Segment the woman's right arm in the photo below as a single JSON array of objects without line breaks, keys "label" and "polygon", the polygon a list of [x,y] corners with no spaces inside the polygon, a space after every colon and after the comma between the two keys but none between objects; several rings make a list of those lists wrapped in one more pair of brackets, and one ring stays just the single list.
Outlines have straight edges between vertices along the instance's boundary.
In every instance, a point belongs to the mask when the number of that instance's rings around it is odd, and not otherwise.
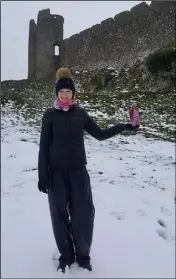
[{"label": "woman's right arm", "polygon": [[38,161],[38,177],[44,177],[46,176],[48,172],[49,162],[49,151],[51,143],[51,138],[52,132],[51,127],[50,116],[50,112],[48,109],[44,114],[42,120],[42,124],[41,131],[39,148]]}]

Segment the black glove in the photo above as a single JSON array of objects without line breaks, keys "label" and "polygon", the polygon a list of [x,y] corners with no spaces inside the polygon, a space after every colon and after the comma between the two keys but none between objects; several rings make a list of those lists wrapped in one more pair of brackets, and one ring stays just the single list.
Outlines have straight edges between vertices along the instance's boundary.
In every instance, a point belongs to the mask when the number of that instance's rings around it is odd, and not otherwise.
[{"label": "black glove", "polygon": [[137,125],[133,127],[134,130],[139,129],[140,125]]},{"label": "black glove", "polygon": [[136,130],[141,126],[139,125],[135,125],[137,126],[132,126],[132,130]]},{"label": "black glove", "polygon": [[43,177],[39,177],[38,186],[39,191],[47,194],[50,186],[50,177],[51,176],[47,175]]},{"label": "black glove", "polygon": [[129,130],[135,130],[139,128],[141,126],[139,125],[134,126],[131,124],[126,124],[126,129]]}]

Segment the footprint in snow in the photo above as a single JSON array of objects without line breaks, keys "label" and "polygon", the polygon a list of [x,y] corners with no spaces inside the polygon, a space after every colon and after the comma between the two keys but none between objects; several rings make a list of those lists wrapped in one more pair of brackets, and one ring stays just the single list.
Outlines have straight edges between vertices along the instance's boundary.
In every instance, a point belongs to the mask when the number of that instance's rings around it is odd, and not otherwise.
[{"label": "footprint in snow", "polygon": [[100,179],[100,182],[105,182],[109,180],[105,178],[104,179]]},{"label": "footprint in snow", "polygon": [[164,215],[168,216],[172,215],[171,211],[170,213],[168,209],[163,206],[160,207],[160,213],[161,211]]},{"label": "footprint in snow", "polygon": [[113,181],[109,181],[109,184],[113,185],[117,184]]},{"label": "footprint in snow", "polygon": [[24,172],[34,171],[37,170],[37,167],[33,167],[33,168],[22,170]]},{"label": "footprint in snow", "polygon": [[119,220],[123,220],[126,216],[125,213],[121,212],[110,212],[110,215]]},{"label": "footprint in snow", "polygon": [[25,138],[21,138],[20,141],[25,142],[27,142],[29,140]]},{"label": "footprint in snow", "polygon": [[139,209],[137,210],[136,211],[137,215],[143,216],[147,216],[147,215],[143,210]]},{"label": "footprint in snow", "polygon": [[16,154],[12,154],[7,157],[9,158],[16,158]]},{"label": "footprint in snow", "polygon": [[164,221],[160,219],[158,219],[158,223],[161,227],[166,228],[167,227]]},{"label": "footprint in snow", "polygon": [[169,232],[168,232],[166,223],[161,219],[158,219],[158,223],[162,228],[156,230],[156,233],[165,240],[175,241],[175,234],[173,235],[172,233],[171,236]]},{"label": "footprint in snow", "polygon": [[167,238],[167,234],[166,231],[159,229],[158,230],[157,228],[156,233],[165,240],[167,240],[168,236]]},{"label": "footprint in snow", "polygon": [[14,184],[10,186],[10,188],[13,187],[18,187],[19,188],[23,187],[24,183],[22,182],[20,183]]},{"label": "footprint in snow", "polygon": [[[152,203],[150,200],[146,199],[142,199],[144,204],[149,205],[153,204]],[[143,185],[142,187],[144,187]]]}]

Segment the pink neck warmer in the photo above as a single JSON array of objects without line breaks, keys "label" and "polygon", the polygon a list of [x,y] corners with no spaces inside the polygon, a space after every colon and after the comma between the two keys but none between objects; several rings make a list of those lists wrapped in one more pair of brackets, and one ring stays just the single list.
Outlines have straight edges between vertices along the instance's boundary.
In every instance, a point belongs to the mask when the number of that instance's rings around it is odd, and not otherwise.
[{"label": "pink neck warmer", "polygon": [[74,100],[72,99],[62,101],[58,99],[56,101],[56,105],[59,107],[63,108],[70,107],[74,104]]}]

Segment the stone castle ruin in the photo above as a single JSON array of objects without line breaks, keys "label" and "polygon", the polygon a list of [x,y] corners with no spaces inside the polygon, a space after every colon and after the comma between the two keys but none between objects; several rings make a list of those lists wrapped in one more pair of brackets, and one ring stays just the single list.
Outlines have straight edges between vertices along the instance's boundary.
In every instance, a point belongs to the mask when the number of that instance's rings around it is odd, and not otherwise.
[{"label": "stone castle ruin", "polygon": [[29,29],[28,55],[28,80],[42,79],[43,77],[51,75],[55,69],[59,67],[60,63],[60,56],[58,55],[56,56],[54,51],[55,49],[55,45],[58,46],[63,42],[63,31],[64,19],[62,16],[50,14],[50,9],[39,11],[37,21],[37,25],[34,20],[30,20]]},{"label": "stone castle ruin", "polygon": [[[114,18],[109,18],[94,26],[74,35],[67,39],[63,39],[64,20],[63,16],[50,14],[50,9],[39,11],[36,25],[34,19],[30,20],[29,29],[28,64],[28,80],[35,80],[43,79],[50,76],[55,75],[56,70],[61,66],[72,67],[76,70],[87,70],[100,69],[106,67],[113,67],[119,69],[125,65],[131,66],[138,59],[142,59],[150,52],[174,40],[175,36],[175,1],[151,1],[150,6],[143,2],[134,7],[129,11],[125,11],[116,15]],[[58,53],[55,53],[56,46],[59,50]]]}]

